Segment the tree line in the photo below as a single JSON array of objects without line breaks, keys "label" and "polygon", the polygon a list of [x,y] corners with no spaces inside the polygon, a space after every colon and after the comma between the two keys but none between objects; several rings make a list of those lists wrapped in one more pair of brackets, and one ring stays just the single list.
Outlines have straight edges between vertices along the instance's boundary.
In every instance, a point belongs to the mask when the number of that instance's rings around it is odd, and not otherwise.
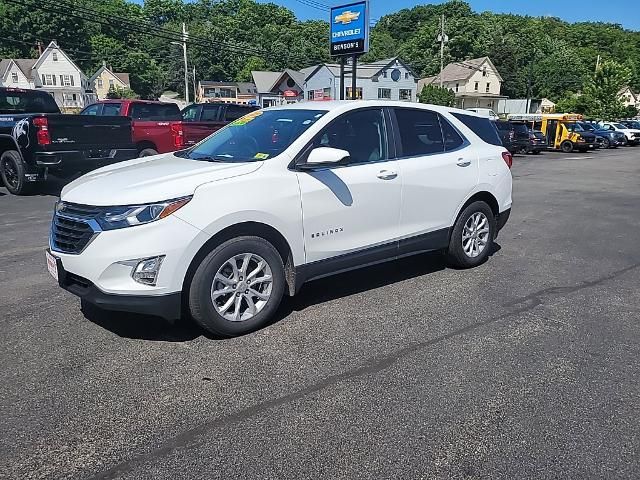
[{"label": "tree line", "polygon": [[[252,70],[296,69],[331,60],[328,53],[329,23],[321,20],[299,21],[291,10],[272,3],[258,3],[253,0],[146,0],[141,4],[123,0],[0,0],[0,57],[35,57],[37,41],[46,43],[54,38],[88,75],[98,69],[104,59],[114,70],[130,72],[133,91],[144,97],[157,97],[165,88],[182,92],[184,75],[180,35],[183,21],[189,32],[189,64],[195,66],[198,79],[248,81]],[[640,90],[640,32],[627,30],[618,25],[599,22],[568,23],[557,18],[474,12],[463,0],[453,0],[439,5],[421,5],[383,16],[372,29],[371,49],[362,61],[370,61],[398,55],[424,77],[439,72],[439,46],[436,42],[440,14],[446,15],[449,40],[445,48],[445,63],[489,55],[504,79],[502,94],[512,97],[547,97],[554,101],[572,98],[592,81],[598,58],[624,70],[624,78],[633,89]]]}]

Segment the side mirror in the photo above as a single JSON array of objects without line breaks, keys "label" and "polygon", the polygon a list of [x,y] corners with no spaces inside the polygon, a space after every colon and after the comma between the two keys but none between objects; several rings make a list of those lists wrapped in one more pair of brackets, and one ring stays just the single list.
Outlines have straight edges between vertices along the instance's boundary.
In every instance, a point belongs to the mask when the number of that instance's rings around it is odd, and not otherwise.
[{"label": "side mirror", "polygon": [[306,162],[301,164],[297,165],[299,169],[306,170],[313,170],[324,167],[328,168],[336,166],[348,160],[350,156],[349,152],[345,150],[328,147],[319,147],[312,150],[309,155]]}]

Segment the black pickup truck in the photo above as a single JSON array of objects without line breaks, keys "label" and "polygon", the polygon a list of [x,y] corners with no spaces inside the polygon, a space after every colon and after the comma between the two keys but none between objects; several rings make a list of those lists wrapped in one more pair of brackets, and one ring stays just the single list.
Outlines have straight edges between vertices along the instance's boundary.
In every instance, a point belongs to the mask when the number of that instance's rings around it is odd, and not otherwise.
[{"label": "black pickup truck", "polygon": [[2,182],[9,192],[17,195],[26,194],[36,182],[46,180],[49,173],[62,177],[70,177],[112,163],[137,157],[137,151],[132,141],[131,119],[127,117],[95,117],[76,115],[62,115],[52,96],[43,91],[6,88],[0,88],[0,175]]}]

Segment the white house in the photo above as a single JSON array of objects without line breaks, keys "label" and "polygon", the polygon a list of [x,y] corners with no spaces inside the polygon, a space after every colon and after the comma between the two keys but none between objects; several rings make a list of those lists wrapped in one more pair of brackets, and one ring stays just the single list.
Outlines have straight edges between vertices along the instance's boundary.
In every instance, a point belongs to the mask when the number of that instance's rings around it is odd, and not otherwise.
[{"label": "white house", "polygon": [[305,76],[302,72],[291,69],[287,69],[281,72],[259,71],[252,71],[252,75],[257,92],[257,101],[260,106],[265,107],[301,101],[304,98],[303,87]]},{"label": "white house", "polygon": [[[409,66],[397,57],[364,64],[358,64],[356,74],[356,95],[358,99],[370,100],[377,99],[411,101],[417,101],[417,86],[418,78]],[[305,99],[310,101],[336,99],[340,99],[340,65],[325,63],[309,67],[301,70],[305,78],[303,85]],[[345,77],[345,98],[351,98],[351,87],[352,77],[349,72]],[[351,65],[345,65],[345,72],[351,71]]]},{"label": "white house", "polygon": [[640,95],[633,92],[628,86],[620,90],[618,94],[622,101],[625,107],[630,106],[634,106],[640,109]]},{"label": "white house", "polygon": [[[460,108],[489,108],[497,111],[498,101],[507,97],[501,95],[501,85],[503,80],[495,66],[488,57],[483,57],[449,64],[442,70],[442,86],[453,91],[456,98],[456,106]],[[440,86],[440,73],[438,75],[421,79],[418,85],[418,92],[426,85]]]},{"label": "white house", "polygon": [[0,86],[33,89],[41,89],[50,93],[63,111],[82,108],[96,100],[96,96],[87,77],[81,70],[53,40],[37,59],[7,59],[0,61]]}]

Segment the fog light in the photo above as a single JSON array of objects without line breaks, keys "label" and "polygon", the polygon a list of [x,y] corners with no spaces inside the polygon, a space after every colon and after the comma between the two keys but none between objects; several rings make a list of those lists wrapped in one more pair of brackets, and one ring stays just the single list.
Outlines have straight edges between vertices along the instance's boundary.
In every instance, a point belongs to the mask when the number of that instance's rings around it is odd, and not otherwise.
[{"label": "fog light", "polygon": [[145,285],[156,286],[157,278],[161,266],[165,257],[164,255],[145,259],[138,262],[132,272],[132,278],[137,282]]}]

